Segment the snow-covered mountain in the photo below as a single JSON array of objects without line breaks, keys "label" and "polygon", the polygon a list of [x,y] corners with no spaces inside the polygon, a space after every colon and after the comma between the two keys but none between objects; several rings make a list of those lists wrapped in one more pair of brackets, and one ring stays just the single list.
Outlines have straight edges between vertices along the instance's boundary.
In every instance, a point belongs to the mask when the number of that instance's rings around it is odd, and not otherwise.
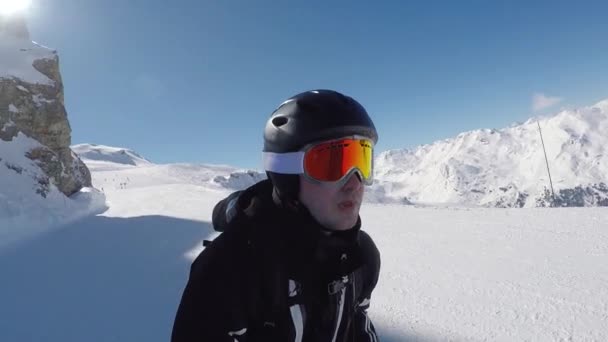
[{"label": "snow-covered mountain", "polygon": [[93,175],[93,184],[104,191],[131,188],[161,186],[171,184],[180,184],[186,186],[193,186],[216,190],[240,190],[265,178],[265,175],[256,171],[239,169],[231,166],[181,163],[167,164],[155,164],[131,149],[91,144],[81,144],[72,146],[72,150],[86,163],[90,170],[95,171]]},{"label": "snow-covered mountain", "polygon": [[121,148],[92,144],[77,144],[70,147],[81,159],[91,161],[99,161],[120,164],[137,166],[138,165],[149,165],[151,162],[130,149]]},{"label": "snow-covered mountain", "polygon": [[421,146],[411,150],[392,150],[379,154],[375,161],[377,182],[376,187],[384,188],[387,196],[401,199],[406,198],[416,203],[457,203],[461,204],[506,207],[521,207],[548,206],[552,204],[549,179],[538,126],[541,127],[555,194],[555,206],[608,206],[608,99],[592,106],[574,110],[564,110],[552,116],[531,119],[522,124],[517,124],[504,129],[485,129],[462,133],[456,137]]},{"label": "snow-covered mountain", "polygon": [[[366,190],[365,201],[371,203],[419,204],[500,207],[573,206],[608,206],[608,99],[592,106],[574,110],[564,110],[552,116],[533,118],[521,124],[516,124],[504,129],[484,129],[461,133],[457,137],[414,148],[382,152],[375,158],[375,183]],[[168,174],[175,183],[198,185],[218,189],[239,190],[265,178],[265,174],[258,171],[242,170],[228,166],[181,164],[158,165],[152,163],[130,149],[84,144],[71,147],[97,174],[96,184],[106,187],[125,187],[125,182],[109,176],[116,170],[125,167],[147,167],[146,183],[166,182]],[[539,123],[542,130],[555,196],[553,201],[539,130]],[[105,169],[107,175],[99,179]],[[131,170],[134,175],[141,171]]]}]

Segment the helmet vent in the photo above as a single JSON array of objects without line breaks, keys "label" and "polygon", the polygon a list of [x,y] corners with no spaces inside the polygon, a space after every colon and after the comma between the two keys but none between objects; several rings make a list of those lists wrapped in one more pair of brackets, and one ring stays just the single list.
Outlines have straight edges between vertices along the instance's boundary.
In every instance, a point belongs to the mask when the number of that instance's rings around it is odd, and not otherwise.
[{"label": "helmet vent", "polygon": [[278,116],[272,119],[272,123],[275,127],[279,127],[284,125],[287,123],[288,119],[286,117],[280,116]]}]

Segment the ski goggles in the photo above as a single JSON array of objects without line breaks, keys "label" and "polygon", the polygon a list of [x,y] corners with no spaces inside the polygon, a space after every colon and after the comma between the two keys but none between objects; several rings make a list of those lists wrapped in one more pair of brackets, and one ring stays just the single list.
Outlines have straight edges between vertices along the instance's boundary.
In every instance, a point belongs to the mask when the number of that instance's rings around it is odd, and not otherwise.
[{"label": "ski goggles", "polygon": [[373,141],[367,138],[349,137],[340,139],[325,141],[309,145],[297,152],[283,153],[264,152],[264,166],[266,171],[284,174],[303,174],[316,182],[339,182],[344,180],[351,174],[357,172],[365,185],[371,185],[373,181]]}]

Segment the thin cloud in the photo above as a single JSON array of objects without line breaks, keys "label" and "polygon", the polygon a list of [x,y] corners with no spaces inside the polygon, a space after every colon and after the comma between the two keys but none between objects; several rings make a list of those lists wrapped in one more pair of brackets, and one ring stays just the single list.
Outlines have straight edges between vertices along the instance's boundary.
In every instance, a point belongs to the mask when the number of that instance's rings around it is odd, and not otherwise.
[{"label": "thin cloud", "polygon": [[537,93],[533,95],[532,103],[532,107],[534,111],[538,111],[549,108],[561,102],[563,98],[547,96],[545,94],[541,93]]}]

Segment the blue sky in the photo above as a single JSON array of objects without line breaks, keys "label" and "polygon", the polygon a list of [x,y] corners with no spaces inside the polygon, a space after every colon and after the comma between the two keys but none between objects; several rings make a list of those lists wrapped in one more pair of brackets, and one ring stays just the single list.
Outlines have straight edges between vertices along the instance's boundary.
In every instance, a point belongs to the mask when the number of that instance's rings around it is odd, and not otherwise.
[{"label": "blue sky", "polygon": [[[381,136],[376,151],[398,148],[411,148],[479,128],[502,128],[537,114],[591,104],[608,97],[608,20],[608,2],[540,1],[285,1],[36,0],[27,13],[32,39],[59,51],[73,143],[93,143],[132,148],[157,163],[184,162],[223,164],[249,168],[261,168],[262,129],[269,114],[286,98],[307,89],[322,88],[337,89],[359,100],[372,116]],[[554,106],[533,110],[533,94],[544,94]]]}]

